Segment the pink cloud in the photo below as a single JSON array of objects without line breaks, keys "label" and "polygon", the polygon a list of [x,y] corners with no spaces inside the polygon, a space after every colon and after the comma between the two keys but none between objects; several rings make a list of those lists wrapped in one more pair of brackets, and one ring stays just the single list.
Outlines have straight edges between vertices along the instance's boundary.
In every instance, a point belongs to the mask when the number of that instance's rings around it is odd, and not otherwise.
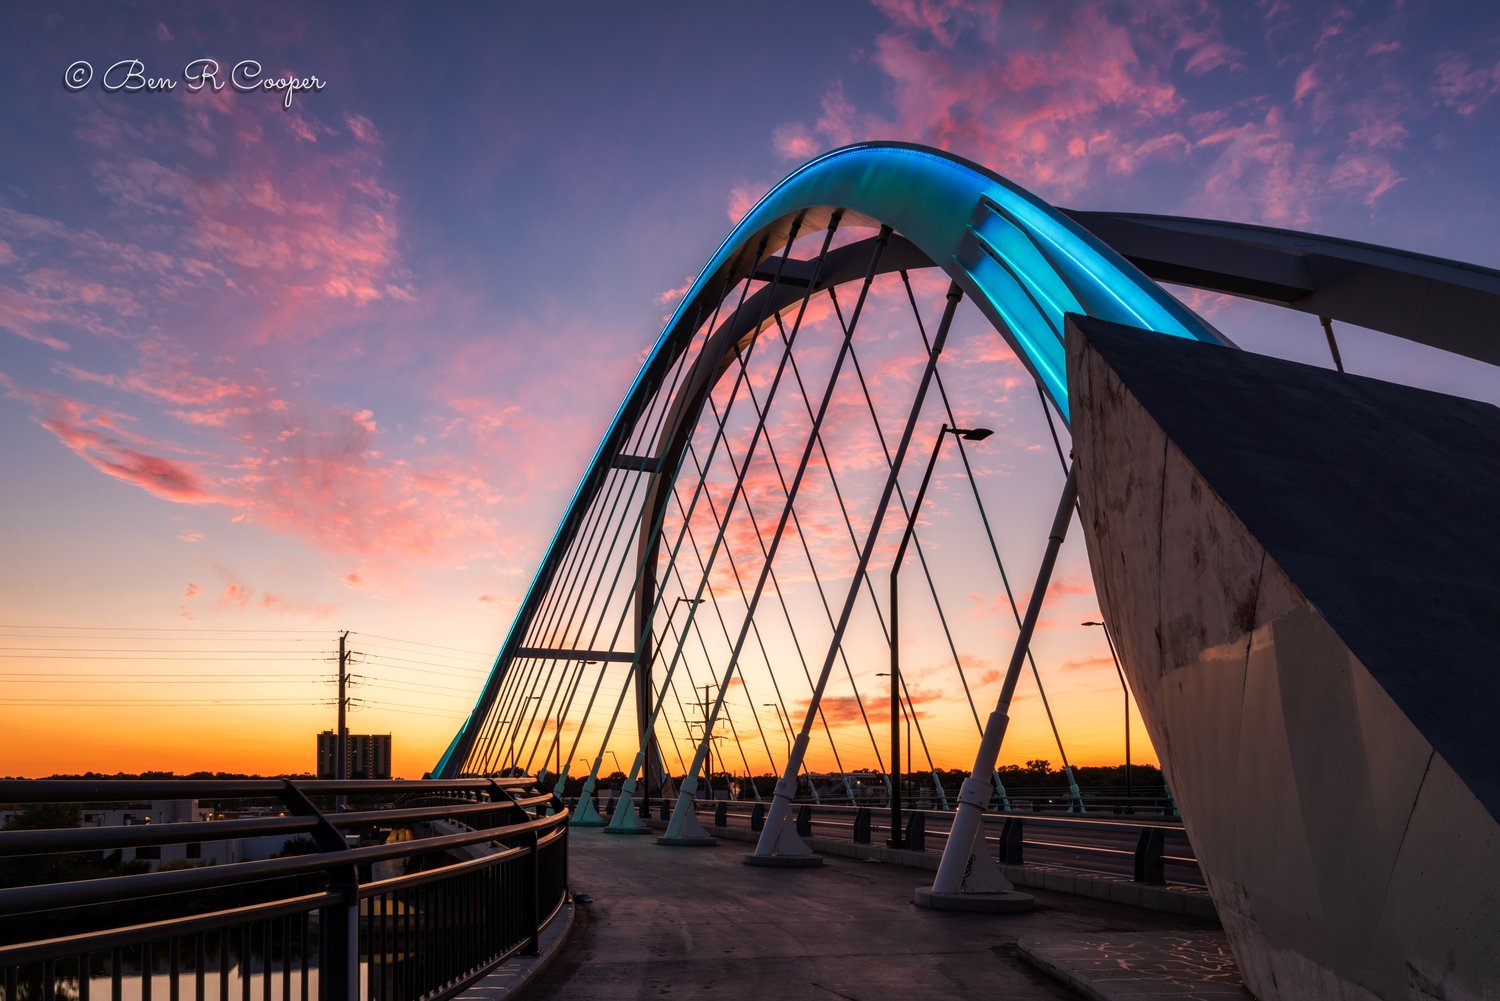
[{"label": "pink cloud", "polygon": [[1441,57],[1437,64],[1433,89],[1442,101],[1462,115],[1471,116],[1500,91],[1500,60],[1476,65],[1470,57],[1459,53],[1448,53]]},{"label": "pink cloud", "polygon": [[731,223],[738,223],[769,189],[770,185],[739,184],[731,188],[726,211]]},{"label": "pink cloud", "polygon": [[[291,115],[248,101],[226,102],[207,93],[110,112],[82,104],[76,138],[100,194],[112,208],[109,232],[0,207],[0,238],[11,251],[0,284],[0,327],[61,352],[85,341],[88,361],[55,362],[52,372],[77,386],[74,396],[3,383],[61,443],[105,474],[172,502],[222,505],[241,519],[300,537],[327,551],[376,558],[411,556],[435,559],[496,537],[499,469],[517,445],[476,453],[471,446],[510,433],[508,410],[459,395],[432,408],[450,415],[451,446],[406,456],[407,445],[428,437],[385,431],[373,408],[308,392],[306,378],[332,355],[344,371],[360,363],[366,346],[358,336],[321,345],[320,335],[414,302],[398,247],[397,200],[382,176],[379,132],[369,119],[350,114],[344,138],[300,108]],[[281,127],[290,120],[329,148],[315,158],[295,154],[305,137]]]},{"label": "pink cloud", "polygon": [[657,294],[655,300],[659,305],[668,306],[682,299],[691,288],[694,280],[692,276],[685,276],[682,284],[676,287]]},{"label": "pink cloud", "polygon": [[69,449],[106,475],[135,485],[160,498],[180,503],[199,504],[214,502],[210,484],[193,464],[150,452],[139,446],[147,439],[124,428],[125,416],[75,399],[52,393],[32,391],[20,387],[9,377],[0,372],[0,384],[9,396],[29,403],[34,409],[36,422],[51,432]]},{"label": "pink cloud", "polygon": [[[292,599],[267,591],[259,591],[231,578],[224,586],[218,597],[216,604],[219,609],[239,610],[322,619],[332,615],[338,608],[337,604],[328,602],[316,602]],[[227,576],[229,572],[220,566],[214,569],[222,576]]]},{"label": "pink cloud", "polygon": [[1339,5],[1330,12],[1313,47],[1315,51],[1322,48],[1331,41],[1344,33],[1345,27],[1353,17],[1353,13],[1349,8]]},{"label": "pink cloud", "polygon": [[[820,701],[819,706],[823,716],[831,727],[862,723],[863,717],[858,696],[850,695],[825,695]],[[802,699],[794,711],[794,719],[804,717],[811,703],[811,699]]]},{"label": "pink cloud", "polygon": [[[1133,178],[1154,167],[1184,168],[1193,174],[1172,210],[1288,226],[1305,225],[1333,200],[1374,206],[1401,178],[1393,164],[1355,156],[1367,150],[1397,148],[1408,134],[1400,116],[1418,112],[1401,98],[1414,83],[1382,78],[1375,93],[1354,89],[1355,61],[1400,47],[1389,39],[1397,16],[1357,25],[1347,7],[1336,7],[1310,32],[1289,4],[1264,4],[1265,51],[1248,53],[1228,40],[1222,25],[1232,14],[1202,3],[1156,0],[1127,6],[1099,1],[1048,7],[941,0],[893,0],[877,4],[891,23],[877,38],[868,60],[886,78],[886,101],[856,105],[838,80],[827,87],[815,116],[781,123],[772,132],[772,147],[787,160],[801,160],[824,148],[866,138],[903,138],[948,149],[986,164],[1052,201],[1070,199],[1111,178]],[[1435,88],[1443,100],[1468,115],[1500,88],[1500,68],[1457,54],[1440,63]],[[1196,81],[1211,74],[1238,74],[1257,59],[1273,61],[1287,106],[1251,92],[1233,104]]]},{"label": "pink cloud", "polygon": [[373,145],[379,143],[380,136],[373,122],[365,116],[356,114],[346,114],[343,118],[345,125],[358,142],[365,145]]},{"label": "pink cloud", "polygon": [[1317,85],[1316,65],[1312,65],[1305,68],[1298,76],[1294,86],[1293,95],[1294,103],[1301,104],[1306,97],[1312,92]]}]

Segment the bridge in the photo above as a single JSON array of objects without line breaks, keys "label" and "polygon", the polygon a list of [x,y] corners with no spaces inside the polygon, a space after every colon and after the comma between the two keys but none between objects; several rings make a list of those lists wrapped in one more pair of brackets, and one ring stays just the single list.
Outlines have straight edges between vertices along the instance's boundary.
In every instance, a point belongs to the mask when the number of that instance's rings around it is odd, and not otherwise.
[{"label": "bridge", "polygon": [[[1014,881],[1035,819],[1019,816],[999,756],[1027,728],[1053,744],[1063,768],[1058,834],[1090,824],[1115,840],[1065,850],[1127,857],[1139,882],[1156,882],[1170,857],[1208,887],[1248,988],[1259,997],[1481,997],[1498,983],[1500,738],[1477,707],[1500,697],[1495,576],[1500,473],[1472,457],[1500,454],[1495,408],[1343,374],[1334,323],[1353,323],[1495,365],[1500,273],[1395,250],[1226,222],[1060,211],[983,167],[935,150],[886,143],[851,146],[812,160],[767,194],[726,238],[679,301],[587,466],[469,716],[417,795],[438,794],[443,803],[341,812],[296,790],[278,792],[322,841],[318,860],[266,869],[278,876],[322,874],[318,892],[271,905],[267,915],[318,914],[317,946],[301,950],[301,992],[446,997],[541,939],[541,927],[561,908],[564,875],[542,859],[571,829],[656,836],[637,847],[679,859],[745,835],[744,863],[769,870],[819,867],[814,815],[848,843],[911,852],[916,838],[933,841],[934,876],[911,899],[928,910],[1028,912],[1034,897]],[[1135,796],[1101,811],[1070,763],[1056,718],[1067,710],[1037,634],[1073,522],[1081,527],[1111,655],[1128,702],[1132,692],[1168,780],[1152,797],[1181,815],[1193,850],[1165,851]],[[391,930],[392,904],[351,917],[381,879],[346,875],[358,862],[458,850],[475,870],[531,858],[531,881],[501,889],[522,899],[522,932],[476,954]],[[1240,351],[1157,282],[1270,302],[1316,318],[1337,370],[1317,370]],[[1039,503],[1012,495],[993,451],[993,398],[1031,387],[1056,460],[1055,497]],[[113,900],[211,878],[118,876],[107,891],[0,890],[0,914]],[[64,952],[82,986],[95,944],[0,948],[10,1001],[24,983],[55,984]],[[426,824],[412,845],[346,847],[341,829]],[[428,978],[394,983],[355,966],[443,953]],[[468,927],[470,910],[437,896],[443,921],[410,920],[417,931]],[[47,840],[4,835],[0,852],[37,852]],[[144,997],[156,962],[148,950],[135,961]],[[939,764],[960,755],[973,764],[953,783]],[[226,998],[235,962],[223,953],[217,988]],[[173,943],[167,989],[186,976]],[[129,965],[111,962],[115,998]],[[310,987],[308,969],[342,969]],[[282,992],[295,989],[283,951]]]}]

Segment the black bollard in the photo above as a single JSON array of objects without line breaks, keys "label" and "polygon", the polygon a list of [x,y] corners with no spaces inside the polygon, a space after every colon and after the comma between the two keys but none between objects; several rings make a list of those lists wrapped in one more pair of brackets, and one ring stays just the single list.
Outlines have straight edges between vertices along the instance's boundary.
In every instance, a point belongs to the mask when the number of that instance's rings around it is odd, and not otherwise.
[{"label": "black bollard", "polygon": [[999,842],[999,860],[1002,864],[1017,865],[1024,865],[1022,840],[1023,836],[1023,823],[1019,817],[1005,819]]},{"label": "black bollard", "polygon": [[1142,829],[1138,838],[1134,862],[1134,881],[1150,885],[1165,886],[1164,869],[1164,834],[1160,828],[1149,827]]},{"label": "black bollard", "polygon": [[854,844],[871,845],[871,811],[867,808],[859,808],[854,819],[852,836]]},{"label": "black bollard", "polygon": [[913,812],[908,819],[906,835],[906,849],[919,852],[925,851],[925,814],[921,812]]}]

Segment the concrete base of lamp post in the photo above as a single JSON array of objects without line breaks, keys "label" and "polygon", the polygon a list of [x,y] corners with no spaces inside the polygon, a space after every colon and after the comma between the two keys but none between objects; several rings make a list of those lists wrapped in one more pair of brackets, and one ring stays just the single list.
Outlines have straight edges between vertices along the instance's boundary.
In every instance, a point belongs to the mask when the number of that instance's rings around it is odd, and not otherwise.
[{"label": "concrete base of lamp post", "polygon": [[768,855],[764,856],[753,853],[749,853],[744,856],[745,864],[762,867],[777,868],[811,868],[823,865],[823,857],[815,854],[803,855]]},{"label": "concrete base of lamp post", "polygon": [[1034,899],[1032,895],[1016,890],[991,893],[942,893],[933,891],[930,887],[918,887],[914,894],[914,905],[927,909],[958,912],[981,913],[1024,913],[1034,909]]}]

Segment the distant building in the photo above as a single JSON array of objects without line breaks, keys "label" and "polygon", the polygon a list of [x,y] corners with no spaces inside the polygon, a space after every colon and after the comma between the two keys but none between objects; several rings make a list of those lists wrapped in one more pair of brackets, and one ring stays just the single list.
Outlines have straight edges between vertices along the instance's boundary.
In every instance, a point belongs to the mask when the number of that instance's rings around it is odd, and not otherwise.
[{"label": "distant building", "polygon": [[[128,847],[119,850],[122,862],[144,862],[154,872],[167,863],[222,864],[270,858],[280,851],[288,839],[286,834],[245,838],[207,839],[179,843]],[[153,800],[109,806],[87,804],[82,806],[79,827],[127,827],[140,825],[161,826],[177,823],[204,822],[227,819],[223,814],[215,815],[211,809],[199,806],[199,800]],[[0,810],[0,828],[4,828],[21,810]],[[260,815],[281,810],[260,808]]]},{"label": "distant building", "polygon": [[[351,733],[346,736],[347,758],[346,777],[352,779],[378,778],[383,779],[391,778],[391,734],[355,734]],[[328,779],[337,778],[337,734],[330,729],[317,734],[317,778]]]}]

